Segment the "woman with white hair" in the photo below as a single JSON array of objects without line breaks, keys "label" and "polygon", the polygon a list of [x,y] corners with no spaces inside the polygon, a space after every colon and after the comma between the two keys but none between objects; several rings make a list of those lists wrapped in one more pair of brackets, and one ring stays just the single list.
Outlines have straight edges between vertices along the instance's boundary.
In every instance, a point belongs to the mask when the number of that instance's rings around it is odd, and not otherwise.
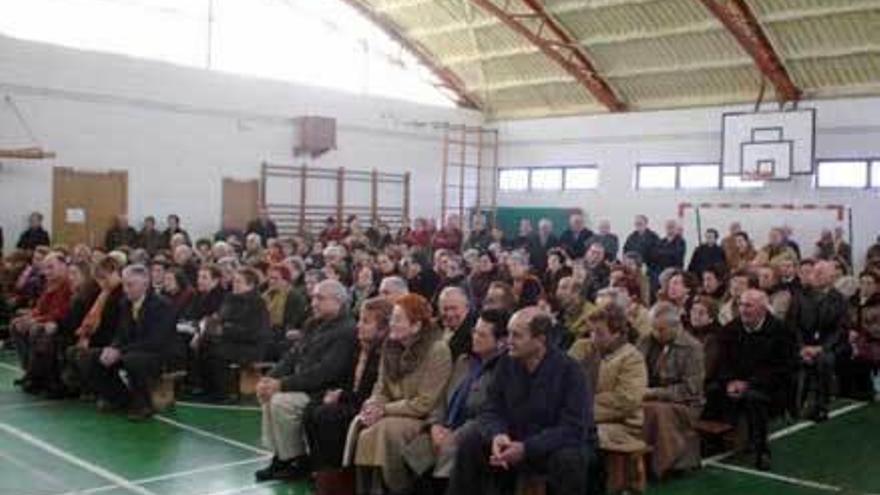
[{"label": "woman with white hair", "polygon": [[245,240],[245,252],[243,253],[242,258],[245,264],[249,264],[264,261],[263,241],[260,235],[256,233],[249,233]]}]

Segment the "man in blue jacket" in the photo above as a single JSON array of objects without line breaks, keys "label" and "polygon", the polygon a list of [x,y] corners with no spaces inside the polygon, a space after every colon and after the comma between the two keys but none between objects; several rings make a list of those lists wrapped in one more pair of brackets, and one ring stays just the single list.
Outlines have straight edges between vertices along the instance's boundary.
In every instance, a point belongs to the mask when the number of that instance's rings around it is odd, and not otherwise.
[{"label": "man in blue jacket", "polygon": [[588,469],[595,450],[595,432],[592,410],[593,397],[583,372],[578,364],[547,343],[548,333],[553,325],[552,318],[537,307],[527,307],[514,314],[509,323],[510,351],[498,364],[495,381],[489,390],[486,408],[478,418],[478,428],[459,439],[457,455],[448,493],[463,494],[481,494],[500,489],[501,493],[512,493],[517,476],[522,473],[546,474],[549,491],[556,494],[586,494],[588,483]]}]

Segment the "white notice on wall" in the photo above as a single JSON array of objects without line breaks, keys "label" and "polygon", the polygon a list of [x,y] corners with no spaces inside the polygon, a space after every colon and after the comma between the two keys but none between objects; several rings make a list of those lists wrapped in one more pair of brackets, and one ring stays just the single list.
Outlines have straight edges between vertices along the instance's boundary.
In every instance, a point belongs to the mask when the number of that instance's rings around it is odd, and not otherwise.
[{"label": "white notice on wall", "polygon": [[86,211],[82,208],[68,208],[66,210],[65,223],[81,224],[86,222]]}]

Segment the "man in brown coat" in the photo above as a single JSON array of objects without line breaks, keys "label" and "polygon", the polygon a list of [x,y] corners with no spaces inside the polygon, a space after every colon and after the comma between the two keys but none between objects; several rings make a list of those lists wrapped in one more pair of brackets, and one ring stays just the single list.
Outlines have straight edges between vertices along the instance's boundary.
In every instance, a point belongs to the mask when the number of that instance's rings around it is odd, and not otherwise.
[{"label": "man in brown coat", "polygon": [[648,375],[648,388],[645,394],[643,407],[645,415],[644,431],[646,440],[654,449],[651,468],[655,475],[660,479],[667,471],[692,469],[700,465],[700,439],[694,428],[700,416],[703,403],[704,357],[702,344],[683,329],[679,307],[667,302],[658,302],[650,312],[652,333],[640,340],[638,347],[646,359]]}]

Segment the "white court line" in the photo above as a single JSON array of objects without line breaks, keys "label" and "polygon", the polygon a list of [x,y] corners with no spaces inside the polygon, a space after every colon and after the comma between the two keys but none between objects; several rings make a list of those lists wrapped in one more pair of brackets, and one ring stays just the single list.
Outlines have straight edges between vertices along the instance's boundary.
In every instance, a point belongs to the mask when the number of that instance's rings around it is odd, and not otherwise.
[{"label": "white court line", "polygon": [[211,404],[183,401],[175,401],[175,406],[182,406],[196,408],[241,411],[250,411],[261,412],[262,408],[255,406],[229,405],[217,404]]},{"label": "white court line", "polygon": [[154,419],[171,425],[201,436],[222,442],[262,455],[271,455],[272,452],[241,442],[192,426],[185,424],[162,415],[155,415]]},{"label": "white court line", "polygon": [[24,371],[20,368],[20,367],[1,362],[0,363],[0,367],[16,372],[20,373]]},{"label": "white court line", "polygon": [[[162,415],[155,415],[154,419],[177,427],[196,434],[222,442],[262,455],[272,455],[272,452],[249,445],[202,429],[182,423]],[[5,363],[0,363],[0,367],[4,367],[21,372],[21,369],[15,366],[9,365]]]},{"label": "white court line", "polygon": [[826,491],[839,492],[844,490],[839,487],[811,481],[748,468],[736,465],[725,464],[718,462],[709,461],[705,463],[708,466],[716,468],[773,480],[804,487],[812,488]]},{"label": "white court line", "polygon": [[[66,484],[59,479],[44,471],[36,468],[7,455],[0,451],[0,458],[4,459],[7,462],[25,471],[29,472],[37,477],[50,484],[60,488],[65,488]],[[113,485],[113,489],[118,486]]]},{"label": "white court line", "polygon": [[[160,475],[152,477],[130,480],[130,482],[136,485],[141,485],[199,474],[260,462],[265,462],[272,457],[267,455],[234,462],[212,465],[194,469]],[[117,488],[117,485],[107,485],[99,487],[83,490],[65,492],[57,495],[86,495],[103,492]]]},{"label": "white court line", "polygon": [[[813,421],[802,421],[795,424],[777,431],[768,436],[768,441],[772,441],[789,436],[795,433],[819,424]],[[869,404],[865,402],[856,402],[856,403],[845,406],[830,412],[829,419],[832,419],[862,408]],[[718,463],[736,454],[736,451],[731,450],[710,457],[702,461],[703,466],[713,463]]]},{"label": "white court line", "polygon": [[[799,431],[815,426],[817,423],[813,421],[803,421],[796,424],[775,432],[769,436],[769,440],[771,441],[788,436]],[[828,416],[830,420],[832,419],[867,406],[867,403],[863,402],[858,402],[840,408],[830,412]]]},{"label": "white court line", "polygon": [[5,423],[0,423],[0,430],[16,437],[66,461],[69,463],[86,470],[119,486],[141,495],[157,495],[155,493],[134,484],[125,478],[56,447],[25,432]]},{"label": "white court line", "polygon": [[2,412],[20,409],[24,409],[32,407],[41,407],[49,405],[59,404],[63,403],[60,401],[42,400],[44,401],[35,401],[16,404],[4,405],[0,405],[0,412]]}]

